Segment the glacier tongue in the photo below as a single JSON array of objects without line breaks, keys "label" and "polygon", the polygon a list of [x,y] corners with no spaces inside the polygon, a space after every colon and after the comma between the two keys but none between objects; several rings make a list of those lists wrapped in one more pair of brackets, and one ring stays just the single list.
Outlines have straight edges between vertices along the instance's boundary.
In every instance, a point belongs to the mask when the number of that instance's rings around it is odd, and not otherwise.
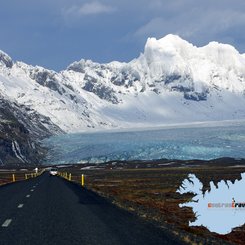
[{"label": "glacier tongue", "polygon": [[[16,102],[45,117],[66,132],[74,132],[101,129],[155,126],[178,123],[186,123],[202,121],[245,119],[245,58],[233,46],[212,42],[203,47],[196,47],[175,35],[168,35],[161,39],[149,38],[146,43],[144,51],[139,57],[128,63],[113,62],[106,64],[101,64],[88,60],[83,60],[72,63],[67,69],[60,72],[51,71],[41,67],[28,65],[21,62],[14,62],[5,52],[0,52],[0,92],[3,97],[13,103]],[[47,125],[43,121],[43,126],[51,127]]]},{"label": "glacier tongue", "polygon": [[228,122],[205,123],[197,125],[174,127],[170,126],[156,129],[122,130],[118,130],[102,132],[67,134],[55,136],[44,140],[43,144],[50,150],[45,161],[49,163],[73,163],[77,162],[84,163],[88,162],[92,163],[96,163],[112,161],[131,160],[175,159],[190,160],[192,159],[207,160],[225,157],[241,158],[244,157],[245,144],[245,121],[237,122]]}]

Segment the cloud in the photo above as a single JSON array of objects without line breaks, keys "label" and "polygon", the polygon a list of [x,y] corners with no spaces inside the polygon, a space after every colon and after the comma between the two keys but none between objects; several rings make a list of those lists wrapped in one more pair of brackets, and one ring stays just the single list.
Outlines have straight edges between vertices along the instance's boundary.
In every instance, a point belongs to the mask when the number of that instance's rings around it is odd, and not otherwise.
[{"label": "cloud", "polygon": [[200,7],[195,5],[193,1],[188,1],[193,3],[191,7],[187,7],[180,4],[174,6],[169,4],[165,6],[165,10],[160,8],[160,3],[159,6],[159,10],[149,19],[134,32],[134,38],[141,41],[153,36],[153,37],[160,38],[167,34],[171,33],[180,35],[183,38],[199,46],[214,40],[222,42],[227,42],[233,45],[237,46],[238,42],[235,40],[241,40],[241,31],[245,23],[245,15],[244,8],[230,8],[230,5],[212,7],[211,5],[207,4]]},{"label": "cloud", "polygon": [[66,16],[80,17],[90,15],[107,14],[116,11],[116,8],[113,7],[109,5],[107,5],[97,1],[93,1],[93,2],[82,4],[84,5],[78,6],[73,6],[67,9],[63,10],[63,14]]},{"label": "cloud", "polygon": [[69,62],[83,58],[93,59],[99,62],[108,62],[112,60],[128,61],[136,57],[142,51],[144,44],[149,36],[160,38],[170,33],[176,34],[197,46],[202,46],[213,40],[220,42],[232,44],[241,52],[245,53],[245,37],[244,33],[245,19],[245,0],[239,0],[170,0],[64,0],[44,0],[40,1],[26,0],[22,1],[13,0],[11,1],[2,1],[0,11],[0,48],[11,55],[16,59],[20,59],[33,64],[49,65],[54,69],[62,69]]},{"label": "cloud", "polygon": [[79,9],[79,13],[82,15],[96,14],[105,13],[110,13],[115,11],[115,8],[114,8],[110,6],[105,5],[99,2],[95,1],[95,2],[85,4]]},{"label": "cloud", "polygon": [[151,37],[160,37],[160,35],[164,35],[164,32],[166,32],[166,27],[168,27],[168,21],[163,18],[159,17],[158,17],[150,20],[149,22],[142,26],[137,30],[136,31],[134,35],[137,37],[144,37],[142,38]]}]

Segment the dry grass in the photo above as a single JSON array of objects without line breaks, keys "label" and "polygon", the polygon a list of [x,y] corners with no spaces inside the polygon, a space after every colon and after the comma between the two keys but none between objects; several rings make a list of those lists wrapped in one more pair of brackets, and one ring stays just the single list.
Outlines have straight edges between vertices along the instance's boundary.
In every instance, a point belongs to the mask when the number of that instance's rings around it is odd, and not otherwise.
[{"label": "dry grass", "polygon": [[15,181],[21,181],[26,179],[26,174],[28,179],[33,172],[34,174],[33,170],[24,169],[22,170],[18,169],[10,170],[0,169],[0,186],[5,184],[12,183],[13,181],[13,176],[14,174]]},{"label": "dry grass", "polygon": [[[245,244],[245,227],[238,231],[234,231],[226,236],[222,236],[209,232],[205,227],[189,227],[188,222],[195,219],[191,208],[179,208],[180,203],[186,202],[192,198],[191,194],[180,195],[176,190],[189,173],[194,173],[203,182],[205,191],[209,189],[209,183],[212,179],[216,183],[223,179],[230,180],[240,179],[240,173],[244,172],[244,168],[209,167],[176,168],[146,169],[135,169],[85,170],[82,171],[75,168],[65,170],[72,173],[72,180],[80,183],[82,173],[86,175],[86,187],[93,190],[103,196],[108,198],[117,205],[130,211],[135,212],[140,216],[146,219],[154,221],[163,226],[174,227],[173,229],[185,232],[182,238],[186,243],[193,244],[204,244],[204,241],[209,241],[209,244],[222,244],[226,241],[233,242],[237,244]],[[220,243],[211,242],[212,240],[216,241],[220,241]]]}]

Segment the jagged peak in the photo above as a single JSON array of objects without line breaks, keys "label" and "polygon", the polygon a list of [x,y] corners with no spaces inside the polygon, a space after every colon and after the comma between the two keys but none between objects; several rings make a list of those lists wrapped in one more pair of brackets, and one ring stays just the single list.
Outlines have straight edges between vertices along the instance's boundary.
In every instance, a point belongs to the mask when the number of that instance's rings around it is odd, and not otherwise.
[{"label": "jagged peak", "polygon": [[145,60],[147,66],[152,68],[159,67],[161,68],[161,73],[167,66],[181,66],[183,68],[195,59],[197,63],[199,59],[200,60],[205,60],[210,63],[226,69],[234,68],[234,70],[238,70],[244,74],[245,70],[244,68],[245,62],[245,55],[238,52],[232,45],[215,42],[213,41],[202,47],[197,47],[186,41],[177,35],[170,34],[160,39],[152,38],[148,38],[143,55],[140,58],[141,62]]},{"label": "jagged peak", "polygon": [[157,39],[153,37],[147,39],[146,45],[145,46],[145,50],[150,49],[157,49],[160,51],[169,51],[169,49],[172,49],[189,48],[194,46],[190,43],[186,41],[177,35],[170,34],[160,39]]},{"label": "jagged peak", "polygon": [[236,70],[239,69],[244,75],[245,71],[244,67],[245,65],[245,56],[239,53],[239,51],[234,47],[232,45],[215,42],[214,41],[199,49],[201,50],[208,59],[209,61],[214,63],[221,67],[228,69],[232,68]]},{"label": "jagged peak", "polygon": [[189,57],[191,49],[192,50],[197,48],[195,46],[176,35],[175,35],[170,34],[160,39],[152,38],[148,38],[145,47],[144,51],[144,55],[146,59],[148,64],[155,62],[164,61],[168,60],[169,61],[178,56],[185,58]]},{"label": "jagged peak", "polygon": [[76,61],[70,64],[67,68],[67,70],[71,70],[77,72],[84,72],[84,69],[89,66],[89,67],[93,67],[100,66],[100,64],[92,61],[92,60],[81,59],[80,61]]},{"label": "jagged peak", "polygon": [[155,37],[148,38],[146,43],[145,46],[145,50],[144,54],[146,54],[154,52],[154,54],[158,53],[162,53],[170,55],[175,55],[180,54],[184,51],[188,51],[197,50],[203,50],[207,51],[208,50],[211,52],[218,52],[231,53],[237,55],[241,55],[241,57],[244,57],[244,54],[240,54],[238,50],[233,46],[229,44],[226,44],[214,41],[209,42],[208,44],[202,47],[197,47],[185,40],[178,36],[178,35],[169,34],[164,37],[159,39],[153,38]]},{"label": "jagged peak", "polygon": [[147,42],[151,42],[152,41],[156,42],[160,45],[164,45],[168,44],[175,45],[181,45],[179,44],[184,45],[182,44],[187,45],[191,45],[192,47],[192,44],[185,40],[180,37],[180,36],[172,34],[169,34],[159,39],[157,39],[154,37],[152,37],[148,38]]},{"label": "jagged peak", "polygon": [[4,52],[0,50],[0,64],[4,65],[9,68],[12,68],[13,64],[12,58],[7,54]]},{"label": "jagged peak", "polygon": [[225,51],[233,52],[237,54],[240,54],[238,50],[233,46],[229,44],[226,44],[214,41],[209,42],[206,46],[205,46],[202,48],[211,49],[216,49],[218,51],[222,51],[227,52]]}]

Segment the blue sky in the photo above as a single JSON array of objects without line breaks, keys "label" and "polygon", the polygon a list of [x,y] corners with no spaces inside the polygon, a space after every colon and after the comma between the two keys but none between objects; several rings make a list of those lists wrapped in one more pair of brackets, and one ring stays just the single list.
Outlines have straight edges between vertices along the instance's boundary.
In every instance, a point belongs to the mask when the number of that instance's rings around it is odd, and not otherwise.
[{"label": "blue sky", "polygon": [[160,38],[170,33],[176,34],[198,46],[204,45],[211,41],[217,41],[234,45],[241,53],[245,53],[245,0],[239,0],[132,0],[34,0],[11,0],[0,2],[0,49],[7,53],[15,60],[20,60],[33,65],[39,65],[58,71],[65,68],[74,61],[84,58],[99,62],[109,62],[115,60],[127,62],[136,57],[144,50],[144,45],[148,37]]}]

